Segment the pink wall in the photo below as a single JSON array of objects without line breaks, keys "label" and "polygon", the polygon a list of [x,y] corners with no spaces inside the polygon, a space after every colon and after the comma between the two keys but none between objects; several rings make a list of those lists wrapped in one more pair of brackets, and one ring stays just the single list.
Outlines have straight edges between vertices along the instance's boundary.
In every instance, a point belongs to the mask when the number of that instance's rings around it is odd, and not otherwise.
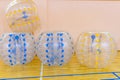
[{"label": "pink wall", "polygon": [[[114,38],[117,44],[119,50],[120,48],[120,34],[119,28],[120,30],[120,1],[87,1],[81,0],[83,1],[77,0],[35,0],[36,3],[38,7],[39,13],[39,14],[41,21],[40,20],[41,25],[39,29],[35,32],[35,35],[38,36],[38,34],[44,31],[55,31],[53,30],[62,31],[66,31],[70,33],[73,37],[73,38],[75,42],[77,38],[79,34],[79,33],[84,32],[100,32],[98,31],[105,32],[110,32]],[[5,10],[9,2],[13,0],[0,0],[0,34],[4,33],[5,32],[11,32],[11,31],[8,26],[5,19]]]}]

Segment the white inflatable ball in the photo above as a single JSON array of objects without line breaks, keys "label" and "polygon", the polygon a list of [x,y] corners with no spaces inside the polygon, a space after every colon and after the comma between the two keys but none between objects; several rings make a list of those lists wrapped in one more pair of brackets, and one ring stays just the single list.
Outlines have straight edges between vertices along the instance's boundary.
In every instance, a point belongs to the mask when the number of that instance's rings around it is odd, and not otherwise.
[{"label": "white inflatable ball", "polygon": [[37,47],[36,46],[37,50],[37,54],[40,59],[43,63],[44,64],[48,65],[49,66],[61,66],[69,62],[72,56],[74,51],[73,47],[73,43],[70,35],[68,34],[70,33],[62,32],[46,32],[42,33],[39,37],[37,43],[36,41]]},{"label": "white inflatable ball", "polygon": [[105,32],[96,33],[92,32],[87,32],[89,33],[82,33],[79,38],[76,45],[76,52],[78,59],[80,63],[91,68],[104,68],[108,66],[114,58],[116,54],[116,49],[115,44],[112,38],[109,33]]},{"label": "white inflatable ball", "polygon": [[3,35],[1,40],[0,43],[0,52],[1,58],[4,62],[5,63],[12,66],[15,65],[26,64],[32,61],[35,55],[35,43],[34,38],[31,34],[25,33],[7,33]]},{"label": "white inflatable ball", "polygon": [[37,10],[35,3],[31,0],[13,0],[8,6],[6,12],[6,19],[8,23],[9,26],[13,32],[27,32],[32,33],[36,30],[40,23],[39,20],[39,18]]}]

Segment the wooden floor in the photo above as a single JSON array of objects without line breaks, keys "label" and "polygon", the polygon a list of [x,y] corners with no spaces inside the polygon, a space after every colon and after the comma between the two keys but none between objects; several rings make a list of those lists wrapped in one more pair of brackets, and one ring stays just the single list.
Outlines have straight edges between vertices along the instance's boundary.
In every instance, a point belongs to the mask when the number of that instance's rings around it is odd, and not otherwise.
[{"label": "wooden floor", "polygon": [[79,64],[77,60],[75,54],[69,63],[61,67],[54,67],[56,66],[50,67],[42,64],[37,57],[33,58],[35,59],[30,63],[26,65],[22,66],[16,66],[12,67],[5,65],[1,60],[0,63],[0,80],[102,80],[100,79],[107,80],[120,80],[120,52],[118,52],[118,54],[116,58],[111,65],[103,69],[91,69],[86,67]]}]

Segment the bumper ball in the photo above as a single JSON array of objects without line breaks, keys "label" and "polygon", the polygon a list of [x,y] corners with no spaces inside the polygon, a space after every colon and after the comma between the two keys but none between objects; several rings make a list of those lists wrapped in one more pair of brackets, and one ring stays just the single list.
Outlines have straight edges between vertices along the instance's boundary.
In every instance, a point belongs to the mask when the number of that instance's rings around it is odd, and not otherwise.
[{"label": "bumper ball", "polygon": [[70,35],[68,34],[70,33],[62,32],[47,32],[40,34],[40,35],[36,43],[37,52],[37,56],[39,57],[43,64],[45,64],[49,66],[61,66],[69,62],[72,56],[74,51],[73,47],[73,43]]},{"label": "bumper ball", "polygon": [[13,0],[8,6],[7,10],[6,11],[6,19],[8,23],[9,26],[13,32],[27,32],[32,33],[36,30],[39,25],[39,19],[36,6],[34,2],[31,0]]},{"label": "bumper ball", "polygon": [[13,66],[15,65],[19,65],[26,64],[32,61],[35,55],[35,44],[33,36],[31,34],[23,33],[7,33],[3,35],[0,41],[0,53],[1,51],[0,56],[2,61],[3,60],[5,64]]},{"label": "bumper ball", "polygon": [[90,68],[104,68],[108,66],[114,58],[116,54],[116,49],[114,41],[109,33],[105,32],[96,33],[92,32],[87,32],[89,33],[82,33],[79,38],[76,45],[76,52],[78,59],[80,63],[81,64],[89,67]]}]

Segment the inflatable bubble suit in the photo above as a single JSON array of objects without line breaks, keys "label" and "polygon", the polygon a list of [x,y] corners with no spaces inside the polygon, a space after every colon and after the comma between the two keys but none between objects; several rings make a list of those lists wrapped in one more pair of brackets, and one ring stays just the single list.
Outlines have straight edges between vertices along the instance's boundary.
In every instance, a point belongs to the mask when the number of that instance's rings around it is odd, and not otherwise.
[{"label": "inflatable bubble suit", "polygon": [[1,58],[4,62],[5,63],[8,65],[14,66],[15,65],[20,65],[28,63],[32,61],[35,55],[35,43],[34,38],[31,34],[25,33],[6,33],[5,35],[4,33],[0,41],[0,52],[1,52],[0,56]]},{"label": "inflatable bubble suit", "polygon": [[109,33],[105,32],[96,33],[94,32],[89,32],[87,33],[82,33],[79,38],[76,45],[76,52],[78,59],[80,63],[91,68],[104,68],[108,66],[114,58],[116,54],[116,49],[115,44],[112,38]]},{"label": "inflatable bubble suit", "polygon": [[9,26],[12,30],[14,32],[27,32],[31,33],[35,31],[39,25],[39,18],[37,12],[36,6],[34,2],[31,0],[13,0],[8,6],[7,10],[6,11],[6,18]]},{"label": "inflatable bubble suit", "polygon": [[40,35],[37,42],[36,41],[37,54],[39,58],[40,58],[44,65],[45,64],[49,66],[61,66],[66,63],[70,61],[71,58],[74,51],[73,47],[73,43],[70,35],[68,34],[70,33],[62,32],[47,32],[40,34]]}]

